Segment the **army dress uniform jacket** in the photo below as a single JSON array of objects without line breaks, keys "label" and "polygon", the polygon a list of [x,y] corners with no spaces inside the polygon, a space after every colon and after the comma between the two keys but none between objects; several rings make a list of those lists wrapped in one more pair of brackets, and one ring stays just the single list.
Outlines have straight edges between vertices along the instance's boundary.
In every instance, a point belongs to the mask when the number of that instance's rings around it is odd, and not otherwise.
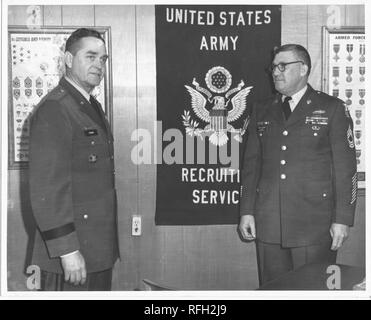
[{"label": "army dress uniform jacket", "polygon": [[30,137],[30,193],[32,209],[37,225],[33,254],[33,264],[38,266],[43,270],[56,273],[62,273],[59,257],[77,250],[81,252],[85,260],[88,273],[111,269],[118,257],[116,196],[114,181],[113,137],[108,123],[99,105],[99,114],[85,98],[63,77],[58,86],[43,99],[36,108],[31,120]]},{"label": "army dress uniform jacket", "polygon": [[254,105],[248,131],[248,137],[244,157],[241,178],[242,182],[240,208],[240,215],[251,214],[255,216],[257,240],[269,243],[281,243],[283,247],[294,247],[318,244],[328,239],[330,226],[333,222],[352,226],[354,217],[357,182],[355,146],[353,138],[353,122],[343,102],[324,93],[314,90],[308,85],[307,90],[286,122],[282,110],[282,96],[278,94],[264,102]]}]

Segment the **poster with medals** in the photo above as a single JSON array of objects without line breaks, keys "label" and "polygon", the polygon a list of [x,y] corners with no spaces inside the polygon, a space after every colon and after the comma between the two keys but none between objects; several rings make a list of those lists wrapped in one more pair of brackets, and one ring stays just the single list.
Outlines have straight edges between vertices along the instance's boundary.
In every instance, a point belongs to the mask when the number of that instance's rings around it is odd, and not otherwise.
[{"label": "poster with medals", "polygon": [[[56,28],[35,29],[9,28],[9,54],[8,58],[9,72],[9,168],[14,169],[26,167],[28,162],[30,128],[29,124],[32,111],[42,98],[58,85],[60,79],[64,73],[64,56],[65,42],[74,29]],[[110,65],[107,65],[107,71],[105,77],[100,84],[92,93],[101,104],[109,119],[111,114],[110,105],[109,100],[112,98],[108,94],[112,91],[108,89],[109,83]],[[109,46],[109,28],[96,28],[102,35],[106,42],[107,51]]]},{"label": "poster with medals", "polygon": [[332,29],[324,28],[324,65],[323,69],[325,73],[323,80],[323,90],[333,96],[337,97],[345,102],[345,107],[349,112],[354,124],[354,137],[357,161],[358,183],[358,188],[365,188],[365,122],[366,88],[365,83],[366,61],[366,44],[364,28],[350,28]]}]

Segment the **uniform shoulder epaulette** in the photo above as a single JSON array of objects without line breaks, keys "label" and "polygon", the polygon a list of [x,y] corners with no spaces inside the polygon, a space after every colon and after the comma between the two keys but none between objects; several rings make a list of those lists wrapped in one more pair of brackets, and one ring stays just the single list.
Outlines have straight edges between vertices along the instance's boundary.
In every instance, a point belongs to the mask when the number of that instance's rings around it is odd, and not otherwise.
[{"label": "uniform shoulder epaulette", "polygon": [[343,101],[340,99],[334,96],[332,96],[322,91],[316,90],[316,92],[320,98],[321,96],[322,100],[323,98],[330,102],[331,101],[336,101],[342,104],[343,104]]},{"label": "uniform shoulder epaulette", "polygon": [[42,98],[38,104],[35,108],[34,112],[39,109],[49,101],[59,101],[62,97],[66,95],[67,93],[65,89],[58,85],[58,86],[53,89],[52,90],[52,91]]},{"label": "uniform shoulder epaulette", "polygon": [[316,90],[316,93],[319,95],[324,97],[329,96],[328,94],[322,91],[318,90]]},{"label": "uniform shoulder epaulette", "polygon": [[68,93],[66,91],[63,87],[59,86],[58,86],[52,90],[47,97],[48,99],[53,100],[59,100]]},{"label": "uniform shoulder epaulette", "polygon": [[260,105],[265,105],[269,104],[269,105],[274,102],[277,102],[279,98],[278,99],[279,95],[275,94],[273,95],[272,95],[268,97],[266,97],[257,101],[256,103]]}]

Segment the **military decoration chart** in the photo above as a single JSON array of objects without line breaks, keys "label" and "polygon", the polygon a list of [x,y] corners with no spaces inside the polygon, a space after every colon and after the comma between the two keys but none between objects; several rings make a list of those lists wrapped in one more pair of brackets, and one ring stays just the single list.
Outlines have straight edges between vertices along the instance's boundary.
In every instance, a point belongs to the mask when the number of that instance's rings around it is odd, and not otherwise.
[{"label": "military decoration chart", "polygon": [[[11,30],[9,36],[9,59],[10,70],[9,75],[10,99],[11,117],[9,127],[11,129],[9,142],[10,152],[10,165],[19,164],[25,164],[28,162],[29,142],[29,120],[33,110],[40,100],[56,86],[64,73],[64,53],[65,43],[71,31],[55,32],[51,33],[44,31],[35,32],[19,31]],[[96,92],[93,93],[102,105],[103,110],[105,105],[104,96],[104,80],[96,89]]]},{"label": "military decoration chart", "polygon": [[328,61],[328,89],[329,94],[339,98],[344,101],[354,122],[354,138],[357,158],[358,186],[365,187],[365,116],[366,94],[365,80],[366,66],[366,53],[365,36],[364,32],[335,32],[328,33],[328,53],[327,57]]}]

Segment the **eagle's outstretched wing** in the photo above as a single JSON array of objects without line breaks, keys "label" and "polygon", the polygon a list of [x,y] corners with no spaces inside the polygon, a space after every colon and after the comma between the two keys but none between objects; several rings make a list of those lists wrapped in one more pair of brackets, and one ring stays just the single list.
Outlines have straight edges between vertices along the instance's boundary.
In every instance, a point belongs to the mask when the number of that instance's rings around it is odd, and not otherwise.
[{"label": "eagle's outstretched wing", "polygon": [[190,94],[192,99],[191,103],[192,107],[193,110],[198,117],[205,122],[210,122],[210,118],[209,111],[205,108],[207,101],[205,97],[200,93],[196,90],[189,86],[185,85],[185,86]]},{"label": "eagle's outstretched wing", "polygon": [[232,99],[232,110],[230,110],[227,117],[227,122],[231,122],[236,120],[242,115],[246,108],[246,98],[247,96],[250,92],[253,87],[251,86],[243,89],[236,94]]}]

